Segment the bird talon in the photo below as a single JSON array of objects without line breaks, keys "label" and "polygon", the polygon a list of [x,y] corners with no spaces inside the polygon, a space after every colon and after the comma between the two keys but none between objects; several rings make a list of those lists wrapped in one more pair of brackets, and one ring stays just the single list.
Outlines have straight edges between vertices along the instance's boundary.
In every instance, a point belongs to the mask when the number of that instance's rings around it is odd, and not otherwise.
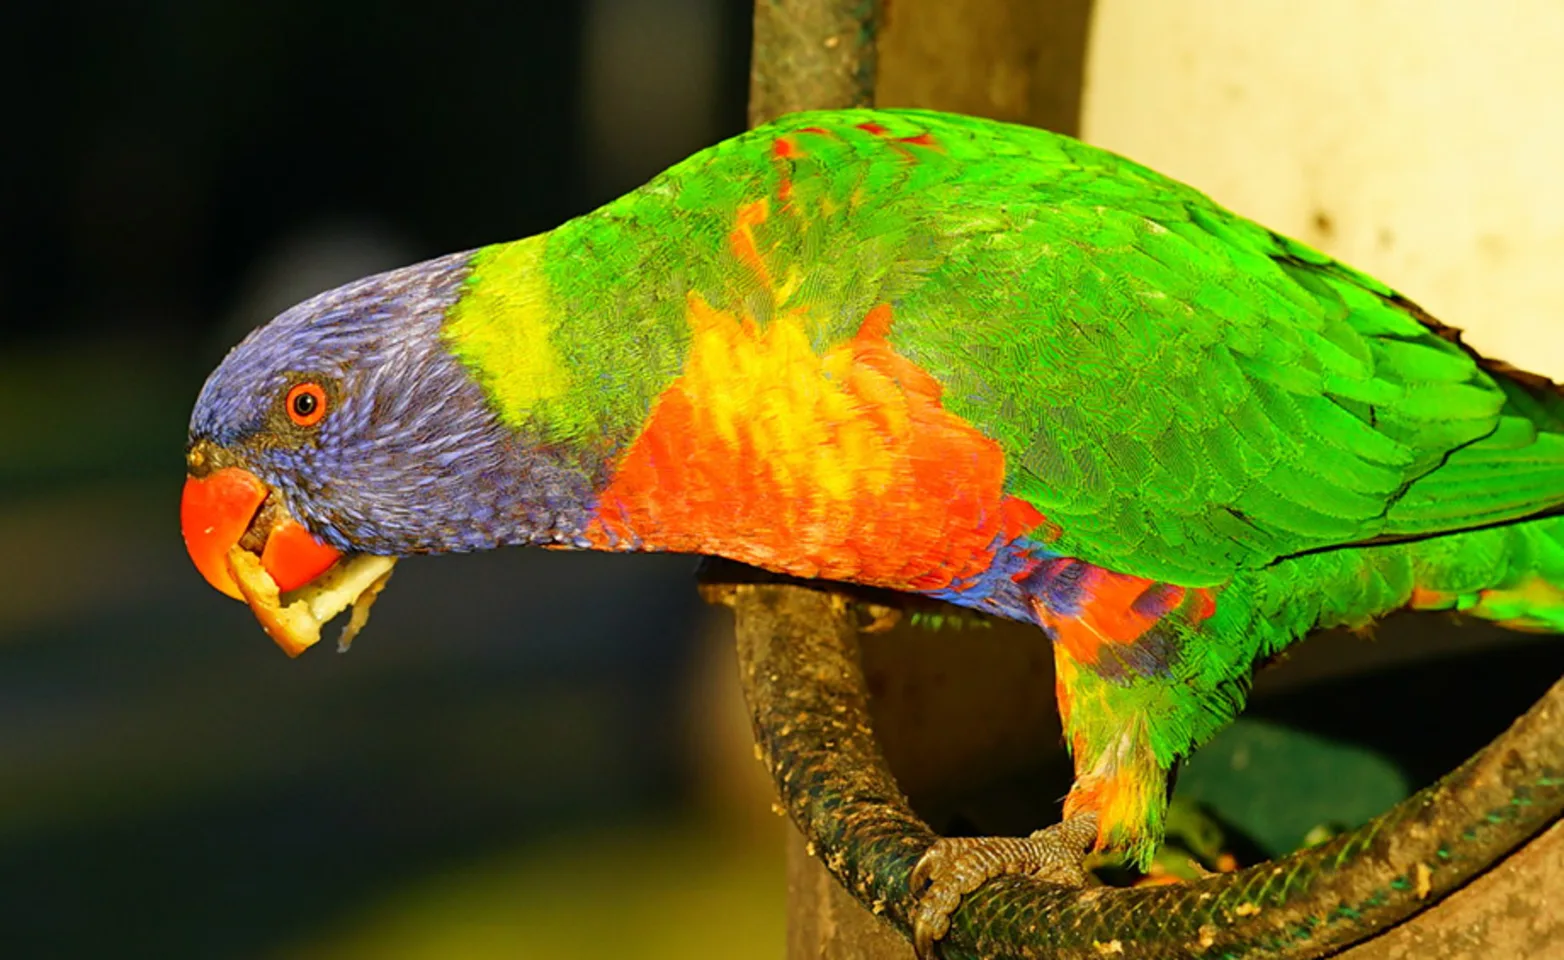
[{"label": "bird talon", "polygon": [[1075,887],[1084,886],[1087,878],[1081,864],[1087,849],[1096,840],[1097,814],[1087,812],[1022,838],[1002,837],[940,838],[927,849],[908,876],[909,891],[919,899],[914,918],[914,949],[919,960],[935,958],[938,942],[948,933],[954,914],[963,899],[997,876],[1025,873],[1045,882]]},{"label": "bird talon", "polygon": [[931,882],[930,873],[932,869],[931,860],[931,855],[939,846],[935,844],[920,858],[909,877],[909,892],[915,895],[921,895]]}]

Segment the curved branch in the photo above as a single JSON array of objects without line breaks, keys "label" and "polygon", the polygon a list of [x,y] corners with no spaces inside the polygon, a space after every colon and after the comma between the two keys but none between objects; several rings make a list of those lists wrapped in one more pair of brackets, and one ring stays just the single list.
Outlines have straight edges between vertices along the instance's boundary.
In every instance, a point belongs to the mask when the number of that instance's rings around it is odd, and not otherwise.
[{"label": "curved branch", "polygon": [[[1562,679],[1514,725],[1455,771],[1358,830],[1277,861],[1175,887],[1070,890],[1020,877],[999,878],[965,899],[942,949],[945,957],[1147,958],[1181,956],[1312,958],[1368,937],[1439,900],[1551,822],[1564,810],[1564,685]],[[847,595],[793,582],[708,585],[706,595],[735,609],[741,676],[758,744],[788,812],[815,854],[856,900],[907,935],[916,901],[907,890],[907,875],[936,835],[914,814],[895,782],[873,737],[857,647],[858,618]]]}]

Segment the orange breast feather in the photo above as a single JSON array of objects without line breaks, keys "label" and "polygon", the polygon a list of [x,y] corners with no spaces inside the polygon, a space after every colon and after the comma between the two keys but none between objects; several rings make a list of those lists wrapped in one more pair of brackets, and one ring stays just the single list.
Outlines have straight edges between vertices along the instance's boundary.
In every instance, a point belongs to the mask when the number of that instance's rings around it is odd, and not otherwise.
[{"label": "orange breast feather", "polygon": [[939,382],[894,350],[886,339],[893,317],[889,304],[871,310],[855,337],[818,355],[811,348],[802,314],[783,314],[762,330],[751,319],[717,310],[693,294],[687,306],[692,342],[684,373],[658,398],[640,435],[623,455],[602,497],[588,535],[599,548],[660,550],[720,555],[779,572],[913,590],[936,590],[989,569],[996,548],[1044,522],[1034,507],[1003,493],[1004,457],[996,443],[941,406]]}]

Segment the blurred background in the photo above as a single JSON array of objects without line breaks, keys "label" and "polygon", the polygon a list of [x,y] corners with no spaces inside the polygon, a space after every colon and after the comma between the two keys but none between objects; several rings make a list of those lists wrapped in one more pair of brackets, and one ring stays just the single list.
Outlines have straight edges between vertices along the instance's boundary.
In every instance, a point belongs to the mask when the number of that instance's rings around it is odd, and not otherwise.
[{"label": "blurred background", "polygon": [[0,12],[0,59],[11,118],[0,158],[0,852],[0,956],[257,958],[618,956],[625,939],[585,936],[606,907],[639,956],[780,956],[783,897],[781,822],[772,814],[714,622],[693,591],[691,558],[623,558],[521,551],[405,564],[358,650],[289,661],[264,638],[246,609],[206,587],[185,558],[176,520],[185,422],[204,375],[247,330],[305,296],[356,277],[454,250],[543,231],[638,184],[672,162],[744,126],[750,0],[606,0],[553,4],[88,2],[6,4]]},{"label": "blurred background", "polygon": [[[351,656],[320,650],[291,663],[262,635],[246,609],[209,589],[185,559],[176,517],[187,411],[207,371],[246,330],[313,292],[393,265],[549,229],[743,126],[750,0],[584,0],[578,3],[81,3],[17,2],[0,7],[0,68],[9,116],[0,169],[0,957],[216,958],[780,957],[783,943],[782,827],[751,752],[724,621],[697,601],[689,558],[500,553],[404,563]],[[1553,170],[1564,136],[1557,110],[1564,13],[1538,2],[1497,13],[1463,5],[1321,0],[1301,15],[1291,4],[1068,2],[1082,24],[1071,130],[1208,188],[1222,201],[1384,275],[1447,319],[1544,373],[1563,376],[1564,193]],[[1263,679],[1252,717],[1192,762],[1180,791],[1217,809],[1235,843],[1257,855],[1296,844],[1311,825],[1357,823],[1460,760],[1564,670],[1563,648],[1474,627],[1456,631],[1396,624],[1375,644],[1328,637]],[[943,829],[1033,829],[1063,791],[1058,754],[1034,760],[1057,736],[1042,719],[1021,739],[994,739],[1012,759],[970,772],[988,799],[935,795],[925,808]],[[966,703],[991,704],[994,687],[933,665],[920,676],[935,685],[967,686]],[[974,662],[1010,642],[986,630],[969,638]],[[1046,677],[1014,694],[1051,710]],[[890,671],[875,692],[891,704],[903,689]],[[1303,810],[1283,803],[1349,781]]]}]

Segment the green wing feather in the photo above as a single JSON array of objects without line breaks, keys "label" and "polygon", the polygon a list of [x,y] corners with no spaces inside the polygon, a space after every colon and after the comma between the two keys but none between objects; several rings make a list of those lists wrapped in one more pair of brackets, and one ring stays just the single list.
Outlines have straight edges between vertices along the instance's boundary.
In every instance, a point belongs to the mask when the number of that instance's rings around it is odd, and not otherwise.
[{"label": "green wing feather", "polygon": [[[1526,516],[1564,503],[1564,437],[1540,432],[1469,353],[1420,320],[1421,312],[1379,282],[1221,208],[1204,195],[1115,155],[1042,131],[927,112],[804,114],[751,135],[758,139],[817,126],[833,137],[797,134],[806,155],[794,165],[794,195],[807,211],[816,194],[872,197],[800,231],[816,249],[847,248],[827,262],[850,264],[840,277],[814,279],[807,292],[856,316],[879,298],[897,305],[893,342],[947,385],[946,404],[997,439],[1008,453],[1012,491],[1029,500],[1065,531],[1055,549],[1116,570],[1188,585],[1214,584],[1287,555],[1385,537],[1422,535]],[[798,241],[779,217],[770,239],[783,254]],[[931,135],[932,147],[892,147],[892,140]],[[855,129],[865,121],[885,128],[875,135]]]},{"label": "green wing feather", "polygon": [[1070,735],[1087,770],[1139,730],[1131,765],[1142,812],[1109,825],[1110,835],[1144,859],[1156,841],[1166,767],[1220,727],[1241,705],[1252,663],[1318,626],[1361,625],[1396,607],[1457,608],[1523,627],[1564,630],[1564,520],[1513,525],[1450,537],[1428,536],[1533,516],[1564,504],[1564,402],[1549,383],[1531,383],[1469,353],[1443,328],[1385,285],[1222,208],[1200,193],[1117,156],[1037,129],[917,111],[844,111],[794,115],[693,156],[640,189],[535,241],[544,247],[485,251],[474,276],[500,304],[526,303],[535,311],[502,338],[456,344],[469,361],[520,382],[503,414],[551,442],[628,443],[685,361],[689,295],[764,324],[784,312],[802,316],[818,353],[852,336],[873,307],[892,305],[891,343],[944,385],[943,404],[997,441],[1006,453],[1007,488],[1047,514],[1051,549],[1113,571],[1189,586],[1221,586],[1214,612],[1200,621],[1168,617],[1158,638],[1178,647],[1168,677],[1108,678],[1083,669],[1073,683]]},{"label": "green wing feather", "polygon": [[[891,342],[945,384],[945,404],[1002,444],[1011,492],[1033,503],[1064,532],[1053,548],[1110,569],[1185,585],[1212,585],[1294,554],[1388,537],[1416,536],[1531,515],[1564,502],[1564,438],[1534,426],[1537,399],[1521,400],[1392,290],[1304,245],[1237,216],[1196,191],[1113,154],[1036,129],[921,111],[835,111],[794,115],[697,154],[631,194],[548,234],[543,258],[551,313],[570,317],[552,335],[566,370],[593,372],[516,415],[557,441],[631,436],[652,400],[678,372],[687,341],[686,294],[767,322],[778,311],[804,311],[819,349],[849,337],[872,307],[888,301],[896,309]],[[762,199],[770,206],[752,236],[771,273],[769,285],[737,256],[730,241],[739,209]]]}]

